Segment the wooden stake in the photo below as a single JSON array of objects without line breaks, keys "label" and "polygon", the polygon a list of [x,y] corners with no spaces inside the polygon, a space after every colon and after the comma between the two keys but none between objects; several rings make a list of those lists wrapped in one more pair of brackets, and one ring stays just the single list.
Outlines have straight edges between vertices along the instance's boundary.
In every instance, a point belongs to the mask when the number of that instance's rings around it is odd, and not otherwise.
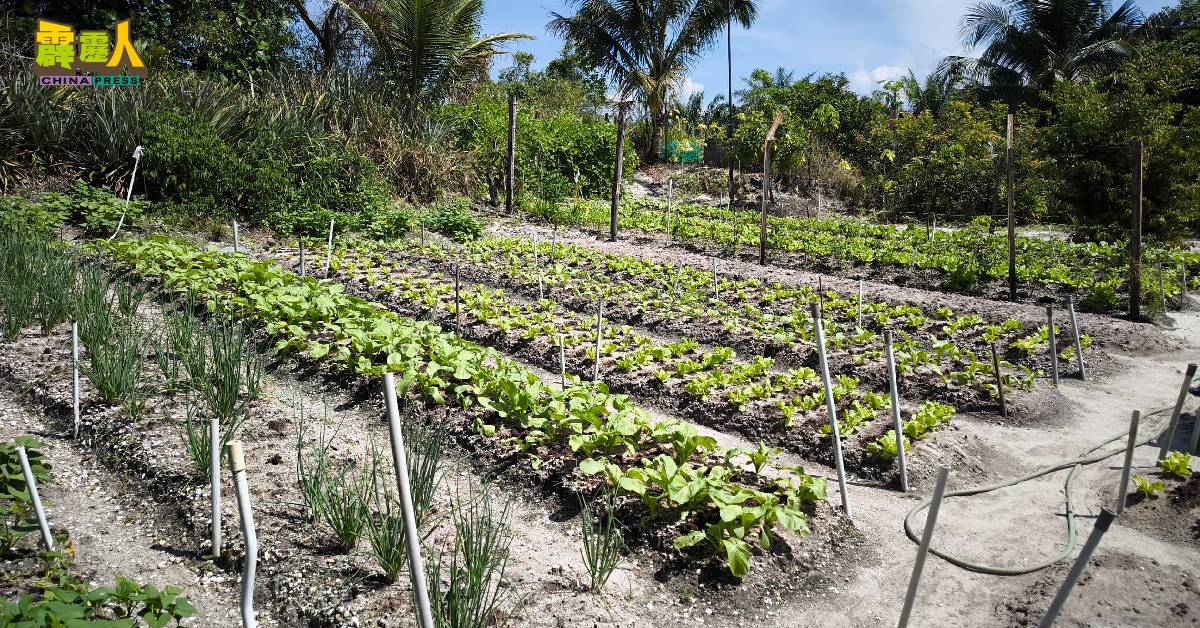
[{"label": "wooden stake", "polygon": [[1008,416],[1005,400],[1004,383],[1000,367],[1000,362],[997,349],[995,342],[991,342],[991,352],[994,375],[998,391],[998,397],[1002,417],[1007,418]]},{"label": "wooden stake", "polygon": [[628,103],[623,102],[618,104],[618,111],[616,157],[615,171],[611,197],[609,241],[616,242],[618,238],[619,205],[623,175],[623,149],[625,137],[625,123],[626,107]]},{"label": "wooden stake", "polygon": [[1009,113],[1007,117],[1007,197],[1008,263],[1009,297],[1011,301],[1016,301],[1017,293],[1016,251],[1015,242],[1016,237],[1014,189],[1015,185],[1014,154],[1013,138],[1014,132],[1014,114]]},{"label": "wooden stake", "polygon": [[1048,324],[1048,333],[1051,373],[1051,377],[1053,385],[1057,386],[1059,382],[1057,349],[1053,307],[1048,305],[1046,309]]},{"label": "wooden stake", "polygon": [[1131,144],[1131,171],[1132,175],[1131,190],[1131,208],[1132,222],[1130,246],[1129,291],[1129,315],[1132,320],[1136,321],[1141,319],[1141,282],[1142,230],[1143,205],[1142,192],[1143,164],[1143,141],[1138,141]]},{"label": "wooden stake", "polygon": [[1140,412],[1135,410],[1132,414],[1129,431],[1129,435],[1124,460],[1116,507],[1116,514],[1120,515],[1124,511],[1129,483],[1131,466],[1135,448],[1139,422],[1140,418]]},{"label": "wooden stake", "polygon": [[516,95],[510,93],[508,104],[508,139],[506,161],[505,200],[506,211],[511,214],[514,210],[515,164],[516,132]]}]

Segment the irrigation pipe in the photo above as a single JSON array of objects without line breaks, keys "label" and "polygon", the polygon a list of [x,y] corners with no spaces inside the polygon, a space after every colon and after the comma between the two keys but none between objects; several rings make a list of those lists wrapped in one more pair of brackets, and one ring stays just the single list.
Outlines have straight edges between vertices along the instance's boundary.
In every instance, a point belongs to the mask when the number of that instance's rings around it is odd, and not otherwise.
[{"label": "irrigation pipe", "polygon": [[[1129,431],[1123,431],[1107,438],[1086,452],[1083,457],[1055,464],[1009,480],[989,485],[958,490],[945,493],[944,498],[978,495],[1011,487],[1052,473],[1071,468],[1065,483],[1065,509],[1067,521],[1067,541],[1062,551],[1053,557],[1032,565],[1020,567],[1002,567],[975,562],[932,547],[928,550],[937,557],[966,570],[990,575],[1013,576],[1037,572],[1070,557],[1074,550],[1077,536],[1071,492],[1072,483],[1082,466],[1097,463],[1126,451],[1126,447],[1103,453],[1093,453],[1098,449],[1127,437]],[[910,510],[904,521],[905,534],[914,542],[920,543],[920,533],[914,526],[917,515],[932,504],[932,499],[926,499]],[[1147,445],[1167,430],[1166,424],[1151,432],[1151,436],[1138,440],[1136,446]],[[1147,412],[1142,418],[1147,418],[1173,410],[1173,405]]]}]

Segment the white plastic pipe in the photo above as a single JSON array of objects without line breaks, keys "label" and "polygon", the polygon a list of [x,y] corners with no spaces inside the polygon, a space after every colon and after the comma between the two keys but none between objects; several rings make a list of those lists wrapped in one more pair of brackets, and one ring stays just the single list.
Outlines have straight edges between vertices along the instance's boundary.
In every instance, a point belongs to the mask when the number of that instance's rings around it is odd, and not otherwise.
[{"label": "white plastic pipe", "polygon": [[673,179],[668,179],[667,211],[666,216],[666,233],[668,240],[672,240],[671,225],[672,197],[673,195]]},{"label": "white plastic pipe", "polygon": [[305,253],[303,237],[300,237],[298,241],[299,243],[299,258],[300,276],[302,277],[306,276]]},{"label": "white plastic pipe", "polygon": [[241,443],[238,439],[228,442],[229,464],[233,475],[237,498],[240,523],[245,546],[245,556],[242,574],[240,604],[243,628],[255,628],[257,624],[254,609],[254,588],[257,564],[258,545],[247,483],[244,457]]},{"label": "white plastic pipe", "polygon": [[233,244],[234,253],[239,253],[239,235],[238,224],[235,218],[232,222]]},{"label": "white plastic pipe", "polygon": [[36,479],[33,472],[24,446],[18,445],[16,448],[22,469],[31,497],[43,542],[48,551],[56,551],[55,543],[47,521],[36,483]]},{"label": "white plastic pipe", "polygon": [[132,192],[137,171],[143,151],[143,147],[139,145],[134,149],[133,156],[135,161],[126,195],[125,204],[117,226],[114,232],[108,239],[110,243],[121,231],[131,199]]},{"label": "white plastic pipe", "polygon": [[215,558],[220,556],[222,551],[221,505],[220,468],[220,426],[218,418],[214,417],[210,419],[209,437],[210,441],[210,469],[211,525],[212,556]]},{"label": "white plastic pipe", "polygon": [[559,345],[560,369],[560,387],[565,390],[566,386],[566,374],[565,351],[565,335],[560,333],[558,336]]},{"label": "white plastic pipe", "polygon": [[599,381],[601,350],[602,328],[603,309],[604,303],[602,298],[598,303],[596,326],[595,359],[594,372],[593,381]]},{"label": "white plastic pipe", "polygon": [[328,279],[331,265],[332,247],[333,235],[334,237],[335,220],[331,219],[328,233],[327,254],[324,267],[324,278]]},{"label": "white plastic pipe", "polygon": [[1161,436],[1162,440],[1158,457],[1158,460],[1162,460],[1168,453],[1173,442],[1175,433],[1177,428],[1184,404],[1188,395],[1191,383],[1197,371],[1197,364],[1193,363],[1187,366],[1185,373],[1185,377],[1180,390],[1167,431]]},{"label": "white plastic pipe", "polygon": [[406,535],[411,580],[420,621],[420,628],[434,628],[420,548],[420,538],[413,509],[406,457],[401,429],[396,392],[394,373],[384,373],[384,392],[388,415],[390,439],[396,477]]},{"label": "white plastic pipe", "polygon": [[819,364],[823,380],[827,408],[831,427],[836,467],[843,509],[847,517],[852,519],[852,513],[848,497],[841,443],[840,430],[838,423],[836,407],[831,382],[825,347],[825,339],[820,309],[817,304],[811,304],[811,314],[814,321],[816,340],[818,350]]},{"label": "white plastic pipe", "polygon": [[906,628],[911,616],[923,569],[930,545],[945,490],[949,468],[945,466],[940,466],[934,492],[928,512],[925,527],[918,550],[906,595],[903,610],[898,624],[899,628]]},{"label": "white plastic pipe", "polygon": [[460,333],[460,267],[456,263],[454,274],[454,294],[455,302],[454,306],[455,326],[456,333]]},{"label": "white plastic pipe", "polygon": [[898,395],[898,382],[893,345],[893,333],[890,329],[884,332],[891,402],[891,407],[896,438],[898,472],[902,489],[905,493],[909,491],[904,444],[904,435]]},{"label": "white plastic pipe", "polygon": [[80,379],[79,338],[79,330],[77,321],[72,321],[71,329],[72,333],[72,389],[74,429],[73,433],[76,440],[79,436],[81,425]]},{"label": "white plastic pipe", "polygon": [[863,281],[861,278],[858,283],[857,308],[857,329],[862,330],[862,320],[863,298]]},{"label": "white plastic pipe", "polygon": [[1046,309],[1048,324],[1049,355],[1051,370],[1051,374],[1052,384],[1056,386],[1059,384],[1058,361],[1054,318],[1053,307],[1048,305]]}]

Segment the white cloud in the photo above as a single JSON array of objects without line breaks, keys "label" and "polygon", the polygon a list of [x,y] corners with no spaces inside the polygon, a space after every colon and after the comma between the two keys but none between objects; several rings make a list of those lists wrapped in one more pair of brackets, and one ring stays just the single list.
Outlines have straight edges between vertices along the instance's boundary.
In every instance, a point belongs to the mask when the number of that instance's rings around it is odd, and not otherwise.
[{"label": "white cloud", "polygon": [[693,94],[703,92],[705,88],[704,84],[694,82],[691,76],[687,76],[680,85],[677,86],[678,95],[680,100],[686,102]]},{"label": "white cloud", "polygon": [[869,94],[881,87],[880,82],[894,80],[907,74],[907,69],[899,66],[889,65],[881,65],[869,71],[866,68],[864,63],[860,61],[856,69],[849,74],[850,88],[861,94]]}]

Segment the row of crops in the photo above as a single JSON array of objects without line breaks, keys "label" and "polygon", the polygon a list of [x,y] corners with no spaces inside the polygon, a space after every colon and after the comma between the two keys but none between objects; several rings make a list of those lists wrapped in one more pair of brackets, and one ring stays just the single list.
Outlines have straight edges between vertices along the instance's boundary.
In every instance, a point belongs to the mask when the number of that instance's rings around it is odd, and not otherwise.
[{"label": "row of crops", "polygon": [[[1003,228],[992,234],[987,224],[979,223],[958,230],[933,230],[840,219],[818,219],[771,216],[769,220],[768,249],[789,254],[774,263],[793,263],[819,268],[865,265],[880,271],[912,269],[936,273],[943,288],[959,291],[975,291],[988,282],[1007,280],[1007,241]],[[1118,309],[1128,276],[1128,248],[1125,242],[1068,243],[1061,240],[1017,237],[1017,275],[1020,285],[1062,290],[1080,295],[1081,305],[1091,311],[1106,312]],[[669,215],[671,236],[684,243],[715,243],[728,246],[759,246],[759,217],[757,213],[693,204],[673,204]],[[1200,252],[1151,246],[1144,249],[1143,288],[1150,295],[1171,298],[1179,294],[1185,266],[1189,285],[1200,289]],[[665,234],[669,223],[666,203],[644,197],[623,200],[619,213],[622,227]],[[597,201],[569,201],[550,215],[555,220],[580,225],[606,225],[609,218],[609,204]]]},{"label": "row of crops", "polygon": [[[732,279],[689,266],[672,266],[570,245],[505,238],[487,238],[463,246],[435,244],[391,246],[362,241],[334,252],[331,269],[350,289],[415,318],[437,321],[468,337],[557,373],[564,366],[572,382],[584,376],[716,429],[733,430],[812,459],[831,461],[830,430],[817,363],[810,305],[819,304],[826,328],[835,402],[850,464],[866,475],[885,476],[895,451],[884,372],[884,330],[894,333],[896,354],[908,439],[921,438],[953,416],[955,407],[995,412],[998,392],[989,350],[1000,346],[1002,378],[1007,388],[1029,389],[1049,361],[1047,327],[1028,328],[1018,320],[991,323],[975,315],[958,316],[945,306],[929,313],[919,308],[752,279]],[[298,264],[295,249],[275,251],[287,263]],[[1070,347],[1057,355],[1064,371],[1075,353]],[[596,315],[603,302],[601,341],[596,343]],[[1069,330],[1056,325],[1061,347]],[[455,274],[464,282],[456,300]]]},{"label": "row of crops", "polygon": [[514,361],[425,322],[416,321],[346,293],[340,285],[297,276],[276,265],[166,239],[150,238],[107,244],[103,252],[118,264],[174,293],[195,295],[213,312],[229,313],[261,325],[275,340],[275,348],[349,374],[371,377],[387,372],[398,373],[400,392],[429,403],[458,406],[470,414],[473,436],[493,439],[496,447],[512,449],[528,460],[530,472],[547,478],[567,476],[585,492],[604,484],[640,508],[640,525],[670,531],[675,547],[722,560],[734,575],[746,575],[752,552],[782,530],[804,534],[815,503],[824,499],[825,481],[781,462],[772,450],[736,451],[722,448],[687,424],[653,420],[625,396],[610,394],[603,385],[581,384],[561,388],[546,383]]}]

